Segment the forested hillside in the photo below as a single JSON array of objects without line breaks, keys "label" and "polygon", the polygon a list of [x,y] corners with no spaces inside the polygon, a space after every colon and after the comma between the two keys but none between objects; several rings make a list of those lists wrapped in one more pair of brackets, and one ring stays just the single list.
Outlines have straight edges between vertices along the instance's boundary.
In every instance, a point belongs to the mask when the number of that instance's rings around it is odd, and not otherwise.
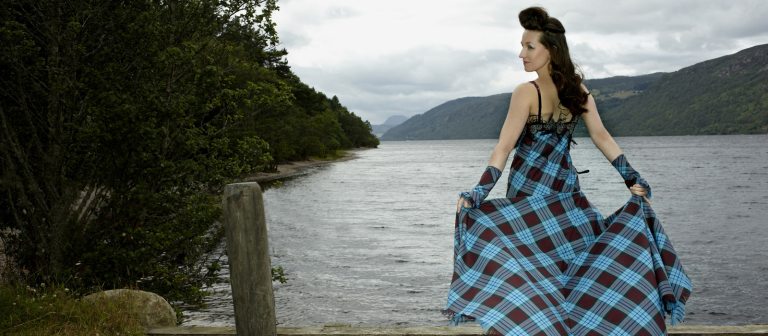
[{"label": "forested hillside", "polygon": [[[422,140],[445,139],[472,139],[497,138],[508,110],[509,101],[511,93],[482,97],[467,97],[449,101],[433,108],[423,114],[416,115],[384,134],[381,140]],[[640,94],[665,74],[658,73],[649,75],[632,77],[621,76],[602,79],[586,80],[585,83],[596,99],[601,113],[619,106],[629,98]],[[579,124],[576,130],[576,134],[582,136],[587,134],[583,124]]]},{"label": "forested hillside", "polygon": [[652,84],[642,94],[631,97],[614,108],[609,108],[602,116],[607,127],[618,135],[685,135],[708,134],[743,134],[768,132],[768,44],[746,49],[734,54],[707,61],[666,74]]},{"label": "forested hillside", "polygon": [[421,140],[444,139],[465,139],[498,137],[498,133],[506,115],[511,94],[507,93],[484,97],[467,97],[449,101],[431,109],[423,114],[415,115],[403,123],[387,131],[380,139],[384,140]]},{"label": "forested hillside", "polygon": [[[595,97],[600,113],[607,128],[614,136],[645,135],[741,134],[768,132],[768,45],[760,45],[726,56],[696,64],[671,73],[660,73],[631,77],[624,76],[587,80],[586,84]],[[507,103],[500,100],[503,94],[486,97],[463,98],[444,103],[393,128],[382,136],[383,140],[453,139],[497,138],[507,110]],[[577,135],[586,135],[583,123],[577,129]]]},{"label": "forested hillside", "polygon": [[280,49],[272,15],[278,9],[276,0],[112,1],[59,1],[7,0],[0,9],[0,239],[12,274],[0,274],[0,282],[13,279],[34,285],[51,281],[62,283],[80,293],[97,288],[139,288],[157,292],[171,301],[199,301],[206,274],[215,274],[216,266],[200,263],[200,255],[219,241],[215,223],[220,215],[220,192],[224,184],[259,170],[270,169],[276,162],[333,154],[339,149],[378,145],[368,123],[346,109],[336,97],[329,98],[305,84],[290,70],[285,51]]}]

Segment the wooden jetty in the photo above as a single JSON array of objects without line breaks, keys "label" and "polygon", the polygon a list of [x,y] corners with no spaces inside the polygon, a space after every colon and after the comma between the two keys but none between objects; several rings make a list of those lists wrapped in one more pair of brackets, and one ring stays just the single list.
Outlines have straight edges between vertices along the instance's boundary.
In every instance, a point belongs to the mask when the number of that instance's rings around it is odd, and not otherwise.
[{"label": "wooden jetty", "polygon": [[[277,336],[324,336],[328,335],[341,336],[479,336],[483,334],[482,330],[479,326],[439,327],[364,327],[342,326],[319,326],[315,327],[277,327]],[[676,336],[712,336],[751,335],[768,335],[768,325],[724,326],[698,326],[694,325],[684,326],[674,326],[669,328],[669,335]],[[150,330],[147,334],[153,336],[222,336],[236,335],[235,328],[231,327],[177,327],[175,328],[164,328]]]}]

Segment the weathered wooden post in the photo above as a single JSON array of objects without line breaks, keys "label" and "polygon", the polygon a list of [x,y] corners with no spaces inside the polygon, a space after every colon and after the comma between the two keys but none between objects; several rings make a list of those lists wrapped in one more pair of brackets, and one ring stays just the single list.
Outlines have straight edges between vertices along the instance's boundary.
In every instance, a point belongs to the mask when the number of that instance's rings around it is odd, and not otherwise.
[{"label": "weathered wooden post", "polygon": [[259,335],[276,336],[276,321],[271,271],[271,265],[268,246],[267,230],[261,189],[257,182],[228,184],[224,189],[223,208],[223,219],[226,231],[227,249],[230,268],[230,280],[233,296],[236,328],[237,334],[242,336]]}]

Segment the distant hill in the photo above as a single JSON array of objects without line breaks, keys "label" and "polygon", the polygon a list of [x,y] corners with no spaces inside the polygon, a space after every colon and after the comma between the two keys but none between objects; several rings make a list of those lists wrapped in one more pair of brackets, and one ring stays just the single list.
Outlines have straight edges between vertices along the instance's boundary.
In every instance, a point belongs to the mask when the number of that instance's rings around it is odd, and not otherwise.
[{"label": "distant hill", "polygon": [[508,108],[511,93],[507,93],[484,97],[469,97],[453,100],[442,104],[424,113],[412,117],[402,124],[387,131],[380,139],[385,140],[419,140],[442,139],[464,139],[497,137]]},{"label": "distant hill", "polygon": [[383,125],[391,125],[395,126],[400,124],[407,120],[408,118],[407,116],[401,115],[394,115],[387,118]]},{"label": "distant hill", "polygon": [[614,133],[624,135],[672,135],[768,133],[768,43],[747,49],[734,54],[699,63],[665,75],[653,83],[641,94],[632,97],[601,114],[606,127]]},{"label": "distant hill", "polygon": [[388,117],[386,121],[382,124],[372,125],[372,133],[378,137],[382,135],[387,131],[393,127],[398,125],[406,121],[409,117],[402,115],[395,115]]},{"label": "distant hill", "polygon": [[[589,80],[585,82],[596,99],[601,116],[606,126],[613,135],[660,135],[768,133],[768,44],[746,49],[734,54],[696,64],[671,73],[657,73],[633,77],[623,76]],[[452,139],[497,138],[507,111],[510,93],[484,97],[466,97],[446,102],[391,129],[382,136],[383,140]],[[578,135],[586,135],[585,125],[581,124],[576,131]]]}]

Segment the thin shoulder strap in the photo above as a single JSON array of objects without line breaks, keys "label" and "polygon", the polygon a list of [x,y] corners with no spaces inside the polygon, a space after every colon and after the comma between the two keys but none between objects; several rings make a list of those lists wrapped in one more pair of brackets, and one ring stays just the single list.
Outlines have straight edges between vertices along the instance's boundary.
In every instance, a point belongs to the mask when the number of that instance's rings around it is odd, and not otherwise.
[{"label": "thin shoulder strap", "polygon": [[537,91],[538,101],[538,119],[540,123],[542,119],[541,114],[541,95],[539,87],[535,81],[530,81],[535,87]]}]

